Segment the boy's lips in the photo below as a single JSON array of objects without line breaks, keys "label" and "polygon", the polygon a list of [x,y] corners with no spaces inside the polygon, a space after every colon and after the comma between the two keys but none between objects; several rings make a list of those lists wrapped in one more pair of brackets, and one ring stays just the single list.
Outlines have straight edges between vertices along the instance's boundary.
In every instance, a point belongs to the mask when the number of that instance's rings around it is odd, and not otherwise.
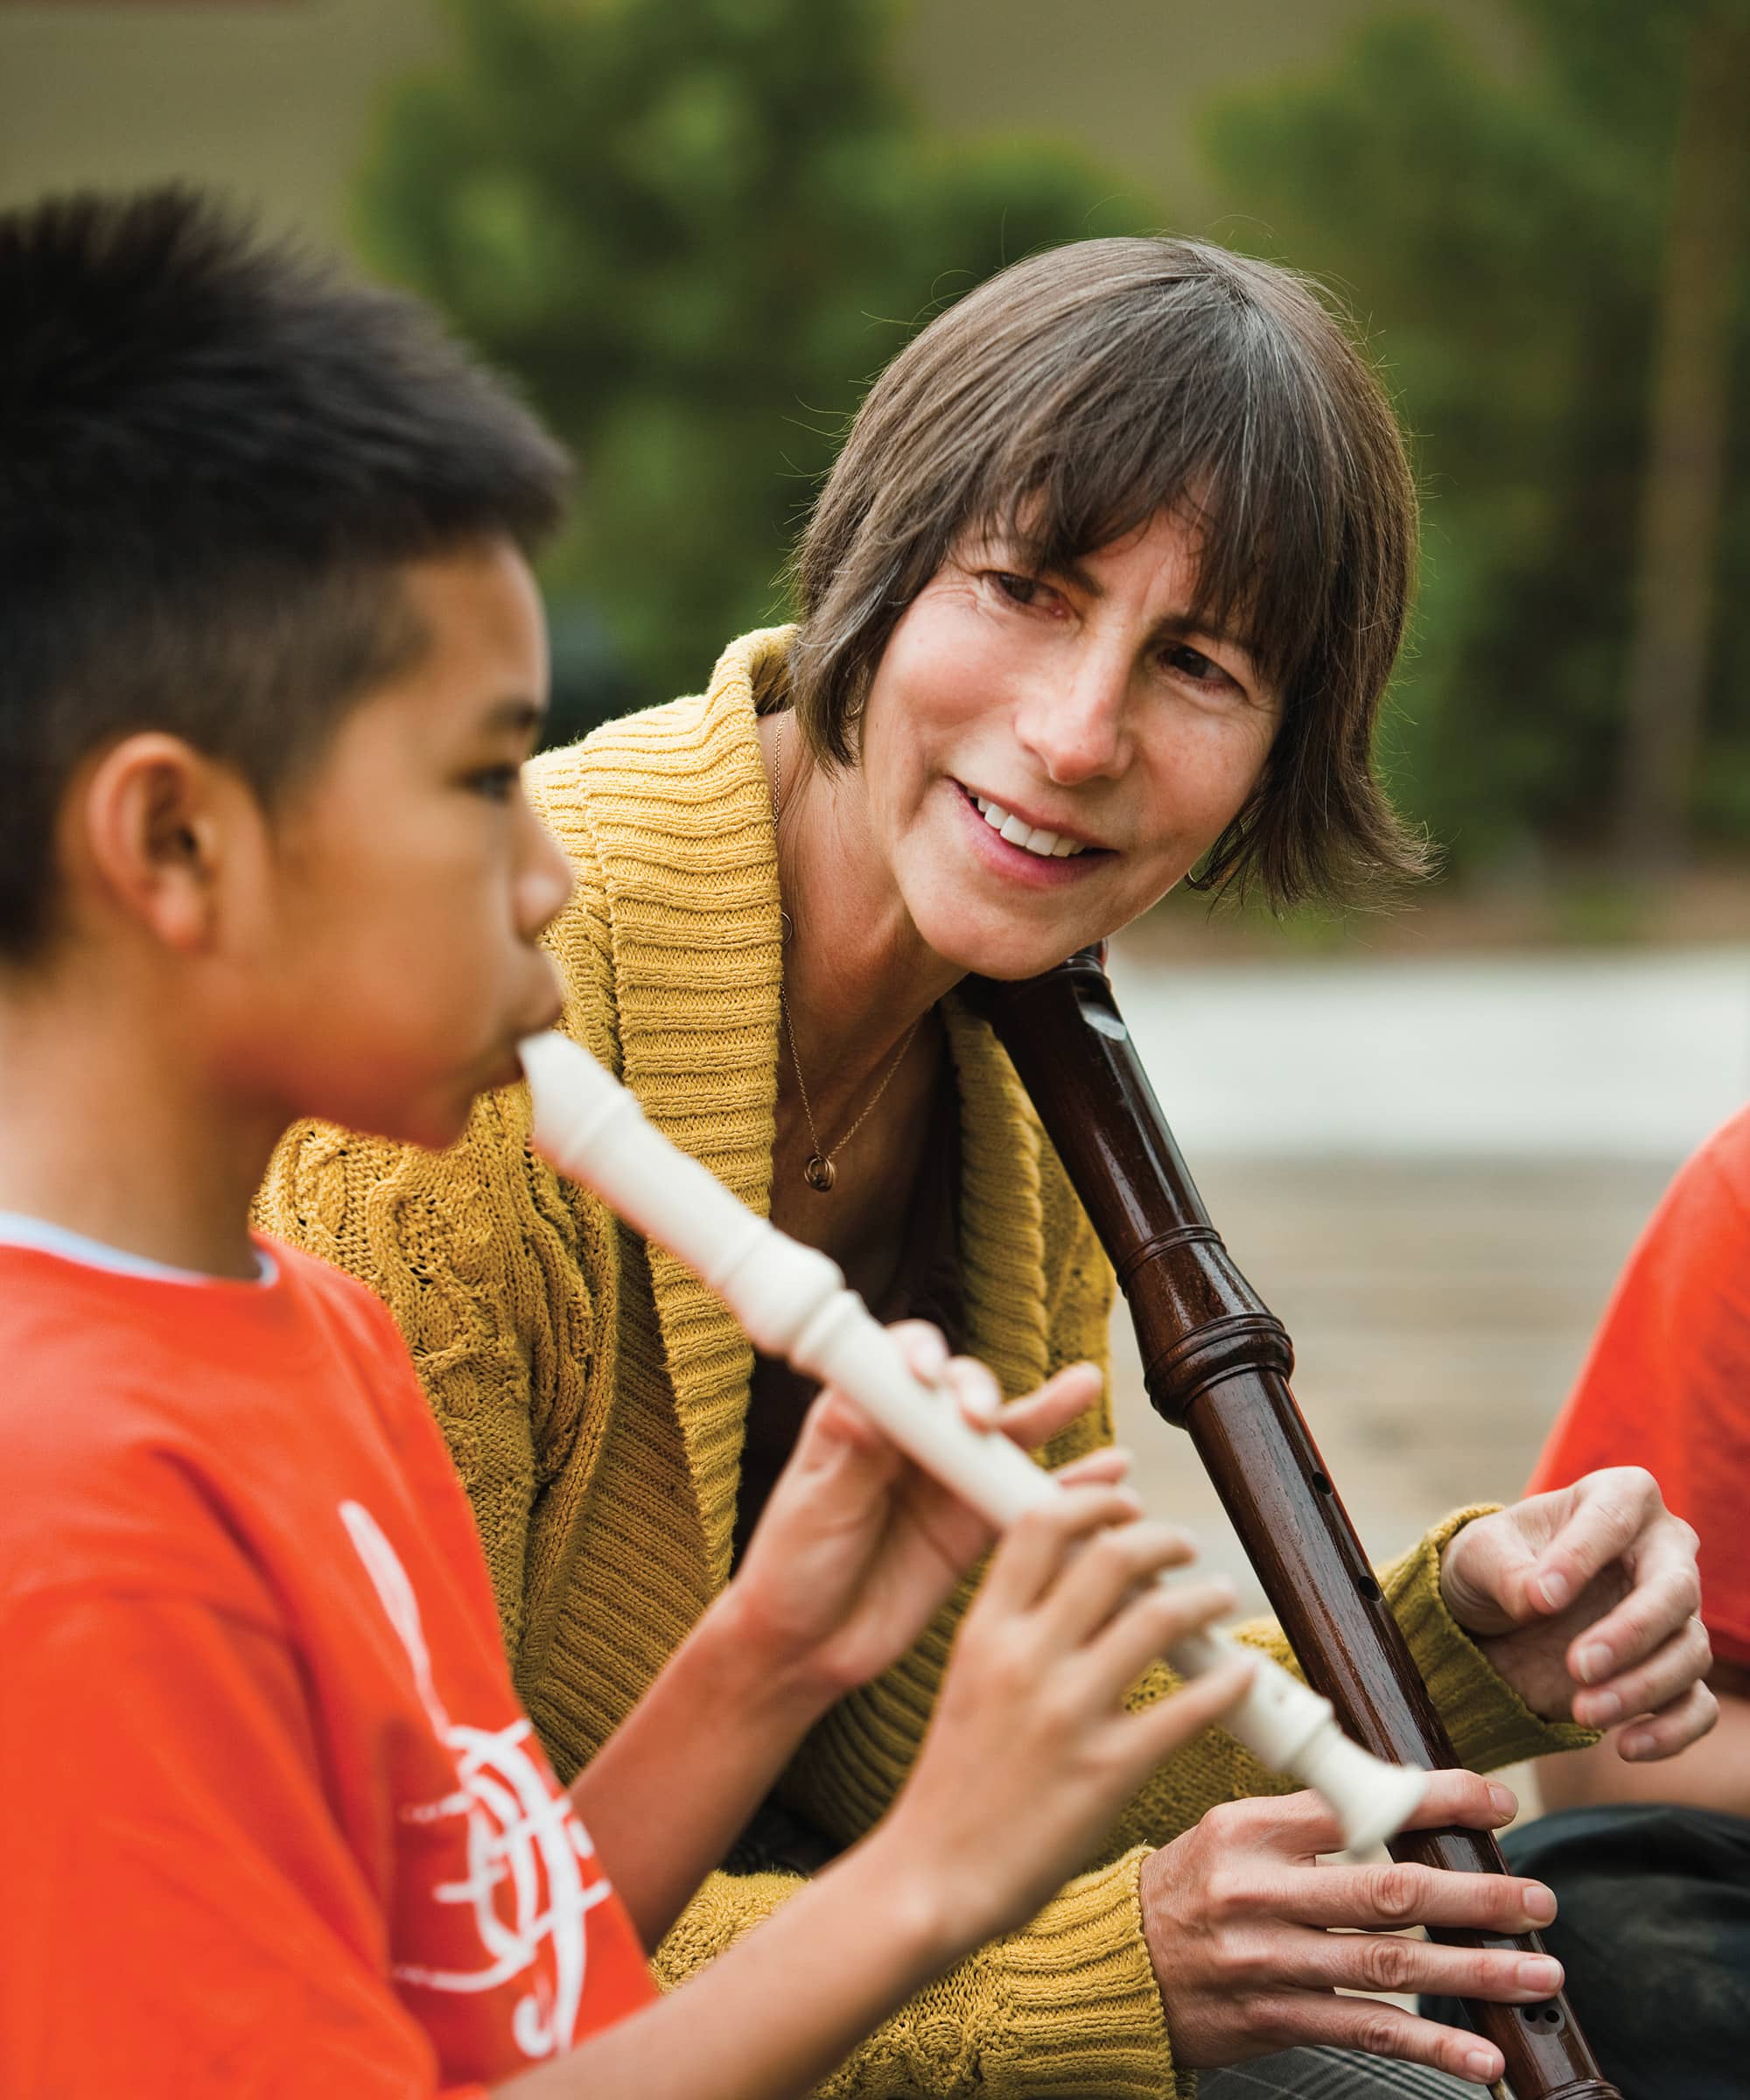
[{"label": "boy's lips", "polygon": [[518,1046],[528,1036],[542,1034],[557,1026],[564,1015],[564,999],[556,988],[551,1000],[546,1002],[527,1020],[515,1026],[510,1032],[500,1062],[495,1067],[494,1077],[487,1082],[487,1090],[516,1084],[524,1077]]}]

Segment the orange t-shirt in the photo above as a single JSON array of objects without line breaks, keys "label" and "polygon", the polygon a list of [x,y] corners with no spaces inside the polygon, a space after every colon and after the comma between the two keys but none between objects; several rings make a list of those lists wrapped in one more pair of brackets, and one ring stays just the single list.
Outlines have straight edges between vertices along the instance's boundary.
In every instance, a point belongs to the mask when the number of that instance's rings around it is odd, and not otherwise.
[{"label": "orange t-shirt", "polygon": [[633,1928],[534,1738],[508,1680],[486,1569],[467,1506],[388,1313],[352,1280],[289,1249],[265,1247],[276,1272],[259,1284],[124,1273],[0,1236],[0,2091],[10,2100],[297,2100],[473,2094],[649,2001],[654,1992]]},{"label": "orange t-shirt", "polygon": [[1704,1621],[1720,1656],[1750,1667],[1750,1109],[1716,1132],[1681,1170],[1647,1227],[1620,1278],[1578,1384],[1554,1428],[1533,1475],[1531,1491],[1561,1486],[1597,1467],[1622,1464],[1643,1465],[1657,1478],[1668,1505],[1699,1532]]}]

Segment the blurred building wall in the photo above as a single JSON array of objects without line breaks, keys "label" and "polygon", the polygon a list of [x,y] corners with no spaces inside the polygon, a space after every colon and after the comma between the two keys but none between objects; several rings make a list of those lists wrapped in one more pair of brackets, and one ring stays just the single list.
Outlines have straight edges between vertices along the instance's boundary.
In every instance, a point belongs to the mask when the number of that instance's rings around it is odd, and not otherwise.
[{"label": "blurred building wall", "polygon": [[32,4],[0,0],[0,205],[75,185],[130,186],[178,175],[220,186],[262,208],[272,223],[292,225],[329,243],[346,238],[346,195],[360,152],[373,105],[386,82],[441,50],[441,23],[435,0],[256,0],[250,4]]},{"label": "blurred building wall", "polygon": [[1218,235],[1224,202],[1201,168],[1197,143],[1197,113],[1213,96],[1256,80],[1318,67],[1352,29],[1377,16],[1410,12],[1443,17],[1463,27],[1487,63],[1508,70],[1522,60],[1522,46],[1500,0],[1101,0],[1068,7],[1060,0],[914,0],[902,45],[904,74],[925,109],[944,130],[1065,133],[1166,205],[1173,231]]},{"label": "blurred building wall", "polygon": [[[361,150],[373,103],[386,82],[442,51],[439,0],[0,0],[0,205],[75,184],[129,185],[178,174],[220,185],[326,241],[345,240],[346,186]],[[1198,169],[1195,113],[1213,92],[1319,61],[1354,23],[1392,9],[1393,0],[1224,0],[1220,8],[1156,0],[1105,0],[1068,8],[1060,0],[913,0],[903,14],[898,58],[902,78],[943,130],[1065,134],[1162,204],[1179,229],[1217,232],[1223,203]],[[1499,0],[1420,0],[1421,6],[1466,24],[1493,61],[1511,64],[1516,43]]]}]

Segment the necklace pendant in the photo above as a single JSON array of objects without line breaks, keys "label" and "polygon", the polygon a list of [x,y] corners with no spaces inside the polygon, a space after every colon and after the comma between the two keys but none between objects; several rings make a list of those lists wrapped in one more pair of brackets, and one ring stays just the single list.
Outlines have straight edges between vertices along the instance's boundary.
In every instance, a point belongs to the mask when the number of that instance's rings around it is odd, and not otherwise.
[{"label": "necklace pendant", "polygon": [[823,1194],[831,1191],[836,1182],[836,1170],[831,1160],[816,1152],[810,1156],[803,1168],[803,1178],[813,1190]]}]

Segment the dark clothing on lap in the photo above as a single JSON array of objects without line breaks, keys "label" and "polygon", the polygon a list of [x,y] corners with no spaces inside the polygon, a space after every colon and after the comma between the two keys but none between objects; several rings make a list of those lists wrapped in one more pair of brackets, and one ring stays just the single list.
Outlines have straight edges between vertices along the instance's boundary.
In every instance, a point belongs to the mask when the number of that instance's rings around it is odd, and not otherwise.
[{"label": "dark clothing on lap", "polygon": [[[1679,1806],[1614,1804],[1562,1811],[1508,1832],[1502,1847],[1514,1871],[1544,1880],[1558,1894],[1559,1916],[1541,1936],[1567,1971],[1567,1995],[1604,2072],[1629,2100],[1743,2100],[1750,2091],[1750,1819]],[[1450,2024],[1462,2024],[1455,2000],[1424,1999],[1423,2012]]]}]

